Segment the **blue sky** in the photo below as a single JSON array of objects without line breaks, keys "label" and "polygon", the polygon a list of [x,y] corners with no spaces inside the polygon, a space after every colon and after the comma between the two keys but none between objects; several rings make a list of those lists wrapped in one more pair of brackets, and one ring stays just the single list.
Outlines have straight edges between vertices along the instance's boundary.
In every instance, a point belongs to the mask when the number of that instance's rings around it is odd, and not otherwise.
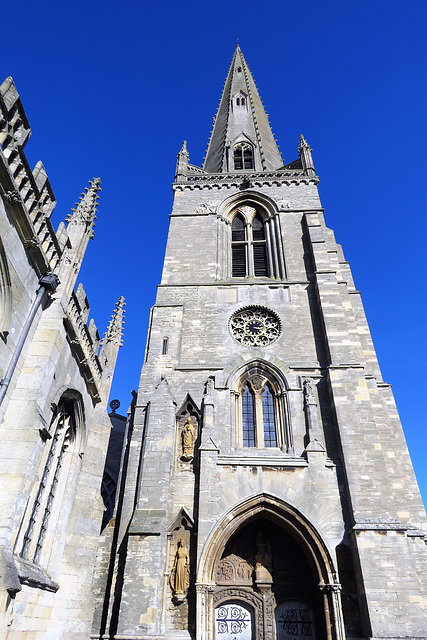
[{"label": "blue sky", "polygon": [[175,160],[183,139],[187,139],[191,163],[201,164],[237,36],[256,81],[286,163],[296,158],[299,133],[303,133],[312,147],[326,219],[351,264],[356,286],[360,289],[385,381],[391,382],[423,495],[427,496],[425,392],[424,364],[426,360],[425,244],[422,234],[426,205],[425,173],[427,72],[426,51],[427,3],[419,1],[371,0],[246,2],[146,2],[77,0],[71,2],[0,0],[0,13],[3,25],[0,47],[0,77],[13,76],[34,132],[25,150],[31,166],[42,159],[59,203],[53,217],[54,227],[66,216],[90,178],[100,175],[103,185],[94,242],[90,243],[81,275],[99,331],[104,332],[116,299],[123,294],[128,302],[125,334],[112,391],[126,411],[132,389],[137,388],[145,344],[149,307],[154,303],[156,286],[160,279],[171,203]]}]

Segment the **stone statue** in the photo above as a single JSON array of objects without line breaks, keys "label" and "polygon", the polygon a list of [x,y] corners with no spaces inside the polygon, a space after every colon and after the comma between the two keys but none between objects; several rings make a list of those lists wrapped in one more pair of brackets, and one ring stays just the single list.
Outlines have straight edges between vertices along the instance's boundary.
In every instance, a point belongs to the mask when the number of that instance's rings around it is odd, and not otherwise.
[{"label": "stone statue", "polygon": [[303,383],[304,387],[304,391],[305,399],[307,404],[316,404],[313,381],[311,378],[305,378]]},{"label": "stone statue", "polygon": [[182,460],[189,461],[193,459],[194,453],[194,427],[191,420],[191,417],[189,416],[186,421],[181,433],[182,443]]},{"label": "stone statue", "polygon": [[189,582],[190,560],[188,550],[185,542],[182,538],[178,540],[177,549],[171,574],[170,579],[170,584],[175,596],[176,595],[183,595],[189,589]]},{"label": "stone statue", "polygon": [[256,582],[266,583],[270,583],[273,581],[272,574],[272,560],[271,545],[268,539],[264,535],[264,533],[260,530],[257,534],[255,544],[256,542],[255,565],[255,574]]}]

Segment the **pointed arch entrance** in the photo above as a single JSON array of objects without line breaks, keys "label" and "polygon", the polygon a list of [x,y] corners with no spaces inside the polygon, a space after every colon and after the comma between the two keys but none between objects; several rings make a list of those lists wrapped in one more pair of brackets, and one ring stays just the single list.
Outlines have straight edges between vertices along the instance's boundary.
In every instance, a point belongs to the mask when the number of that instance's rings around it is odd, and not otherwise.
[{"label": "pointed arch entrance", "polygon": [[262,494],[250,498],[232,508],[219,522],[207,541],[201,554],[197,579],[197,640],[239,640],[239,628],[251,640],[287,640],[304,636],[313,640],[344,640],[339,585],[330,555],[319,534],[310,522],[297,510],[277,497]]}]

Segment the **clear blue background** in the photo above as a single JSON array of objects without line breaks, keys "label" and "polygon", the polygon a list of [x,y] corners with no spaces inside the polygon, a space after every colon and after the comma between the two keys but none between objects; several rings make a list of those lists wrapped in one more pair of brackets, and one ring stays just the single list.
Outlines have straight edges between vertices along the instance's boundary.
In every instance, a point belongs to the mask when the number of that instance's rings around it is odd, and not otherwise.
[{"label": "clear blue background", "polygon": [[132,388],[137,388],[145,343],[148,315],[160,277],[171,204],[175,159],[183,139],[187,138],[191,162],[201,164],[237,36],[256,81],[286,163],[296,158],[299,133],[303,133],[313,148],[314,162],[321,179],[319,187],[328,225],[333,228],[351,264],[356,285],[360,289],[385,380],[392,383],[414,465],[425,497],[427,493],[426,450],[426,316],[424,219],[426,215],[425,161],[426,151],[426,60],[427,2],[423,1],[370,0],[278,1],[156,2],[75,0],[71,2],[1,0],[0,76],[13,75],[34,133],[26,149],[31,166],[39,159],[43,160],[59,204],[53,218],[55,227],[66,216],[90,177],[101,176],[103,188],[94,242],[89,245],[81,275],[99,331],[104,332],[115,302],[122,293],[127,299],[126,331],[111,394],[122,402],[121,411],[126,412]]}]

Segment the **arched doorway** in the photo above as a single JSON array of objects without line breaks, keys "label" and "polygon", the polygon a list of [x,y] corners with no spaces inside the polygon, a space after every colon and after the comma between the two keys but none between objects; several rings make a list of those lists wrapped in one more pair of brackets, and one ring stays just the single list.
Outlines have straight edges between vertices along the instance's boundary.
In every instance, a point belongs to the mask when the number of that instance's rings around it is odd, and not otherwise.
[{"label": "arched doorway", "polygon": [[340,586],[336,580],[331,560],[325,546],[311,524],[296,510],[273,497],[257,496],[236,507],[227,514],[210,537],[201,558],[197,587],[198,607],[198,640],[293,640],[303,638],[314,640],[344,640],[340,598]]},{"label": "arched doorway", "polygon": [[[290,640],[297,636],[316,640],[325,636],[322,607],[323,603],[317,580],[302,549],[289,532],[269,518],[256,517],[236,532],[227,543],[217,568],[216,579],[217,588],[214,599],[217,603],[215,609],[215,640],[250,640],[268,635],[279,640]],[[255,617],[251,625],[250,615],[246,613],[256,597],[260,597],[262,616]],[[233,592],[240,597],[240,605],[231,606]],[[267,626],[263,634],[259,627],[259,621],[263,627]],[[247,634],[250,627],[252,635]],[[226,616],[227,622],[221,621]]]}]

